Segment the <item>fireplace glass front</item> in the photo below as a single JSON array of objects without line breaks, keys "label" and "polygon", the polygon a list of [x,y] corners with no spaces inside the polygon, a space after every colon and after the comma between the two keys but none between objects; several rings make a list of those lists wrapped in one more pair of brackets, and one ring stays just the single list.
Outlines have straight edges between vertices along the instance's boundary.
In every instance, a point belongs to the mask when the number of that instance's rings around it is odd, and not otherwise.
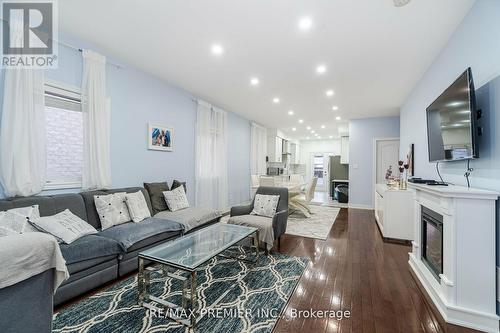
[{"label": "fireplace glass front", "polygon": [[421,214],[422,234],[422,260],[437,279],[439,280],[439,274],[443,274],[443,216],[427,208],[422,206]]}]

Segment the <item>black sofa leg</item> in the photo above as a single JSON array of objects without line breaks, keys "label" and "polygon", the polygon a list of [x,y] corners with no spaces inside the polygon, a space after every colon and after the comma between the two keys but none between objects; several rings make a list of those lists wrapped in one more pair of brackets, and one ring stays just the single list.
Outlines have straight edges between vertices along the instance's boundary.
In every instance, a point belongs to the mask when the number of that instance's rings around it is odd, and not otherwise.
[{"label": "black sofa leg", "polygon": [[282,236],[278,237],[278,249],[281,249],[281,237]]}]

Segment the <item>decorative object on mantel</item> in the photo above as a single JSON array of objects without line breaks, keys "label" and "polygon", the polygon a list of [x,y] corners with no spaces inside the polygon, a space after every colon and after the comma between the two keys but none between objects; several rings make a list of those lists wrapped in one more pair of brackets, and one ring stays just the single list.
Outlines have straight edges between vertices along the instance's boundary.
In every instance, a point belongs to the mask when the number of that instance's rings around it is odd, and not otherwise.
[{"label": "decorative object on mantel", "polygon": [[148,149],[152,150],[167,151],[173,151],[173,129],[164,125],[159,124],[155,123],[148,123]]},{"label": "decorative object on mantel", "polygon": [[407,181],[406,176],[407,178],[407,172],[406,174],[405,169],[407,169],[407,165],[405,165],[403,161],[398,161],[400,175],[399,184],[399,189],[402,190],[406,190],[407,188]]},{"label": "decorative object on mantel", "polygon": [[387,170],[386,169],[386,173],[385,177],[386,181],[390,180],[392,177],[392,166],[391,164]]},{"label": "decorative object on mantel", "polygon": [[395,179],[393,175],[392,165],[390,165],[386,172],[385,178],[387,186],[390,188],[396,188],[398,187],[398,183]]}]

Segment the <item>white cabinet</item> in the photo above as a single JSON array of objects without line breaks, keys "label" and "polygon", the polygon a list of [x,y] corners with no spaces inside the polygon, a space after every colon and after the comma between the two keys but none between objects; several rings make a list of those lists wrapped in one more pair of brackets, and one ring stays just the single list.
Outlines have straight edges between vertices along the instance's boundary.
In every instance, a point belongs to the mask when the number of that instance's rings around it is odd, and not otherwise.
[{"label": "white cabinet", "polygon": [[283,146],[283,139],[278,137],[276,137],[275,140],[275,162],[282,162]]},{"label": "white cabinet", "polygon": [[379,191],[375,191],[375,216],[376,220],[381,227],[383,228],[384,220],[383,221],[384,215],[384,207],[385,209],[384,202],[384,198],[382,195],[385,193],[380,194]]},{"label": "white cabinet", "polygon": [[413,216],[414,206],[414,191],[410,190],[389,189],[387,185],[383,184],[376,184],[375,189],[375,217],[381,232],[384,238],[403,240],[413,240],[414,238]]},{"label": "white cabinet", "polygon": [[293,164],[299,164],[300,162],[300,156],[299,145],[295,143],[290,143],[290,163]]},{"label": "white cabinet", "polygon": [[342,136],[341,139],[341,154],[340,163],[343,164],[349,164],[349,137],[347,136]]}]

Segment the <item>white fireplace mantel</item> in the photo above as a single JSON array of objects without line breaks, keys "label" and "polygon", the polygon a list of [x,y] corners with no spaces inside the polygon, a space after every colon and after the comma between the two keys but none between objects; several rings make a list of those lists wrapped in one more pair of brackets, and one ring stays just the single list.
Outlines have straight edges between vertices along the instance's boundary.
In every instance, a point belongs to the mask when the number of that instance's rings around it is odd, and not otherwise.
[{"label": "white fireplace mantel", "polygon": [[[495,202],[499,195],[495,192],[458,186],[433,186],[417,184],[410,184],[410,188],[415,189],[415,199],[414,222],[415,238],[409,260],[410,267],[418,278],[446,322],[478,330],[490,332],[499,332],[499,318],[496,313],[495,210]],[[443,216],[443,272],[437,280],[421,259],[422,230],[421,225],[421,206],[431,209]]]}]

